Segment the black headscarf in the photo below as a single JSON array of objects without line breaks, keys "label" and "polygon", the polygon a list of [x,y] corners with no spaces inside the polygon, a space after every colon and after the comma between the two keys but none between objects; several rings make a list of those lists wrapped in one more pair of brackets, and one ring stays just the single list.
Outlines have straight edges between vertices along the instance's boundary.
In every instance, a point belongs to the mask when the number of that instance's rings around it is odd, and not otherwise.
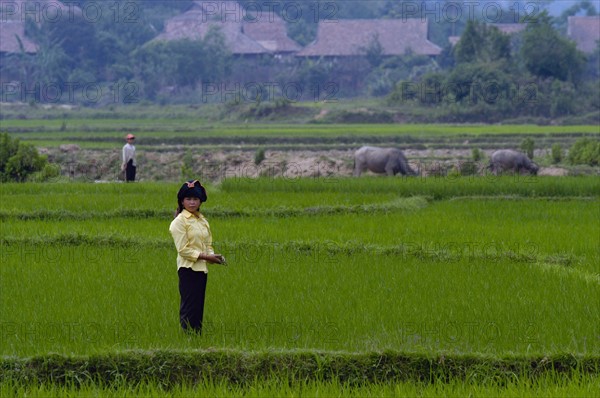
[{"label": "black headscarf", "polygon": [[199,198],[202,203],[207,202],[207,196],[205,188],[201,184],[198,180],[189,180],[181,186],[178,192],[177,197],[178,204],[177,213],[178,214],[184,209],[183,204],[183,199],[187,197],[194,197]]}]

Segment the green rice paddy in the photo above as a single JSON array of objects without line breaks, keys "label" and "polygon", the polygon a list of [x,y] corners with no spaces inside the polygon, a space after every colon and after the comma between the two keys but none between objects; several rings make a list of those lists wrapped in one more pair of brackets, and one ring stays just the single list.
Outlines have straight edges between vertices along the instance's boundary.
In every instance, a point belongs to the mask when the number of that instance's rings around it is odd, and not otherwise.
[{"label": "green rice paddy", "polygon": [[[191,339],[180,332],[177,317],[178,301],[175,253],[168,230],[175,204],[176,184],[5,184],[1,185],[2,255],[0,299],[2,311],[0,351],[5,358],[29,358],[54,353],[67,356],[106,355],[133,350],[238,350],[242,352],[345,352],[350,353],[395,352],[418,356],[480,356],[499,359],[508,357],[543,358],[567,353],[584,358],[600,358],[598,314],[600,310],[599,189],[596,177],[540,178],[531,184],[505,176],[490,184],[485,178],[452,180],[468,189],[441,189],[448,181],[369,178],[323,182],[314,179],[282,180],[229,180],[208,187],[209,199],[202,209],[211,223],[216,249],[227,257],[230,265],[210,267],[203,337]],[[292,391],[267,381],[249,390],[230,390],[218,382],[180,388],[205,388],[223,392]],[[436,391],[436,384],[421,387],[383,383],[369,391],[387,394]],[[331,381],[316,381],[294,387],[312,391],[346,391]],[[597,382],[597,370],[581,377],[584,383],[567,384],[567,391],[582,392]],[[124,392],[147,391],[159,397],[163,390],[157,382],[127,387]],[[49,384],[31,390],[35,395],[49,392],[68,395],[69,387]],[[3,389],[29,389],[17,375],[3,382]],[[503,392],[535,391],[541,384],[525,385],[521,381]],[[457,380],[445,387],[450,394],[462,389]],[[78,393],[100,388],[94,383]]]}]

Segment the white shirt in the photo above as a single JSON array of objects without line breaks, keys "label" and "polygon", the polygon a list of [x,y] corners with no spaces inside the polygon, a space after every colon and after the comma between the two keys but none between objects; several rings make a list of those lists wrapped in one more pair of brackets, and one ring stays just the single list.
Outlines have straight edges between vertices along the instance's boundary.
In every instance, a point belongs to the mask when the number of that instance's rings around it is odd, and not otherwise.
[{"label": "white shirt", "polygon": [[132,165],[136,167],[135,154],[135,146],[129,143],[128,143],[124,145],[123,150],[123,164],[126,165],[129,161],[129,160],[133,159]]}]

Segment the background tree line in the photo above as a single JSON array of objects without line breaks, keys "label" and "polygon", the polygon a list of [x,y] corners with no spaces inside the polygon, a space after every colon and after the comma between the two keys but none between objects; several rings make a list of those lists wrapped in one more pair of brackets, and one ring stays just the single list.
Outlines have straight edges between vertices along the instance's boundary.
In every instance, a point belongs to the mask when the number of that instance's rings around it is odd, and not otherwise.
[{"label": "background tree line", "polygon": [[589,121],[599,120],[598,110],[600,106],[598,73],[600,42],[594,52],[586,56],[576,48],[575,43],[562,36],[553,26],[553,19],[544,11],[535,20],[528,24],[524,32],[511,37],[500,32],[497,28],[474,21],[469,21],[459,41],[451,53],[452,67],[422,76],[415,90],[414,81],[401,81],[387,99],[392,104],[408,103],[426,107],[447,110],[446,115],[456,121],[483,120],[494,122],[528,116],[535,116],[555,118],[573,115],[589,115]]},{"label": "background tree line", "polygon": [[[268,55],[252,59],[233,56],[227,49],[219,32],[214,30],[202,40],[192,41],[154,42],[150,40],[162,31],[166,20],[193,7],[193,1],[119,0],[115,2],[92,2],[102,8],[101,17],[92,23],[80,15],[68,23],[36,23],[28,19],[26,33],[40,46],[37,55],[11,54],[2,65],[2,81],[16,80],[31,87],[37,84],[65,84],[69,82],[93,82],[110,86],[120,83],[135,82],[135,101],[172,102],[200,101],[199,88],[202,83],[220,81],[227,83],[295,81],[305,87],[305,99],[321,99],[328,92],[316,96],[313,88],[323,89],[330,82],[337,81],[336,98],[363,96],[387,96],[388,104],[436,108],[458,121],[476,118],[496,121],[506,117],[533,116],[557,117],[586,114],[598,108],[599,49],[585,57],[565,35],[567,16],[579,13],[595,16],[596,10],[589,1],[576,2],[555,19],[544,13],[537,13],[524,32],[508,37],[476,19],[430,20],[430,39],[443,48],[443,53],[435,59],[410,54],[400,57],[383,57],[376,38],[365,50],[363,60],[335,61],[322,59],[281,61]],[[319,18],[403,18],[415,3],[407,0],[383,0],[359,2],[347,0],[326,3],[335,5],[335,9],[323,10],[317,2],[306,0],[281,0],[276,10],[284,10],[287,4],[302,5],[301,17],[288,18],[288,35],[304,46],[314,39]],[[448,36],[461,32],[461,39],[454,48],[448,43]],[[504,22],[514,22],[514,13],[503,12]],[[242,8],[252,1],[241,0]],[[269,99],[266,95],[258,95],[253,98]],[[93,1],[84,0],[79,3],[83,6]],[[115,102],[110,95],[105,102]]]}]

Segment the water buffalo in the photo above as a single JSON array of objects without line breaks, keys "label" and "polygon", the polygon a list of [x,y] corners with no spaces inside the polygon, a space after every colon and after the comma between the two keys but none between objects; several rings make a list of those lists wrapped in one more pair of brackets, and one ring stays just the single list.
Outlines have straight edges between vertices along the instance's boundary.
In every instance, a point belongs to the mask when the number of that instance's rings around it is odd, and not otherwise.
[{"label": "water buffalo", "polygon": [[492,154],[488,168],[495,176],[500,172],[507,171],[511,171],[519,173],[526,171],[533,175],[537,175],[538,170],[538,166],[528,158],[526,154],[513,150],[497,150]]},{"label": "water buffalo", "polygon": [[402,175],[415,175],[417,174],[409,165],[406,158],[400,149],[392,148],[382,148],[367,146],[363,146],[355,152],[353,176],[360,176],[363,171],[369,170],[375,173],[386,173],[389,177],[401,172]]}]

